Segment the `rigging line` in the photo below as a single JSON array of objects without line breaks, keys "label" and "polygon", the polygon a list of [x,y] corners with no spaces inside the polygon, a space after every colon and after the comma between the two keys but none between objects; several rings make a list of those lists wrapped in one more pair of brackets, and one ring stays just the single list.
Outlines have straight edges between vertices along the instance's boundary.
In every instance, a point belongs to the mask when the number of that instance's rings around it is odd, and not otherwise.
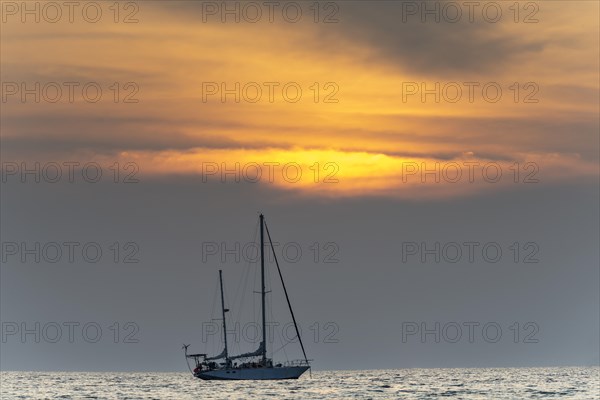
[{"label": "rigging line", "polygon": [[284,335],[284,329],[282,329],[280,333],[277,337],[282,345],[275,351],[274,350],[273,355],[281,350],[283,350],[283,351],[286,361],[290,361],[288,356],[285,347],[293,341],[288,340],[285,340]]},{"label": "rigging line", "polygon": [[286,351],[285,346],[288,346],[286,345],[292,342],[290,341],[291,342],[287,342],[282,348],[284,355],[286,359],[286,361],[290,362],[289,361],[289,358]]},{"label": "rigging line", "polygon": [[[236,294],[236,299],[233,304],[234,308],[235,308],[234,329],[237,330],[243,314],[247,307],[243,307],[246,303],[247,291],[249,278],[253,265],[252,259],[245,260],[245,267],[243,270],[242,277],[239,282]],[[233,350],[232,354],[242,352],[241,345],[238,340],[235,340],[232,349]],[[257,221],[255,225],[252,243],[256,243],[256,239],[258,234],[258,229],[259,225]],[[237,300],[239,295],[239,307],[237,307],[238,301]],[[251,301],[254,301],[253,296]],[[253,303],[253,308],[255,307]]]},{"label": "rigging line", "polygon": [[[272,322],[276,321],[273,310],[274,304],[273,300],[275,297],[273,293],[273,287],[271,273],[270,269],[272,268],[271,262],[269,260],[265,260],[265,282],[266,294],[267,294],[265,303],[269,314],[269,318],[268,321]],[[266,252],[268,255],[268,250]],[[265,346],[267,345],[265,342]]]},{"label": "rigging line", "polygon": [[215,307],[217,295],[218,287],[218,281],[215,285],[214,291],[213,294],[213,298],[211,308],[211,319],[214,319],[215,311]]},{"label": "rigging line", "polygon": [[243,310],[243,306],[244,302],[248,276],[247,270],[244,270],[239,283],[234,302],[232,304],[232,317],[234,321],[239,321],[241,314]]},{"label": "rigging line", "polygon": [[[213,297],[211,315],[211,324],[215,319],[215,308],[217,296],[217,292],[219,286],[218,281],[215,286]],[[212,341],[211,339],[211,352],[215,352],[215,346],[214,337]],[[209,345],[207,340],[205,343],[205,349],[208,350]],[[204,338],[205,337],[201,338],[204,339]]]},{"label": "rigging line", "polygon": [[[257,303],[261,304],[260,303],[260,298],[257,296],[252,296],[253,312],[252,318],[252,322],[254,322],[258,320],[257,311]],[[261,292],[256,290],[258,285],[257,286],[257,281],[260,273],[260,269],[258,265],[258,263],[255,264],[254,273],[253,290],[253,294],[257,294]]]},{"label": "rigging line", "polygon": [[[272,322],[276,321],[274,316],[273,309],[273,301],[268,301],[267,303],[267,307],[269,314],[269,321]],[[269,296],[269,297],[271,300],[273,296]],[[274,337],[273,339],[273,345],[274,343]],[[273,357],[273,354],[272,355]]]},{"label": "rigging line", "polygon": [[[246,299],[246,290],[248,285],[249,273],[249,267],[245,272],[244,283],[242,289],[242,295],[240,298],[240,305],[237,309],[237,314],[234,320],[234,329],[238,330],[238,324],[241,320],[241,318],[245,297]],[[234,343],[234,349],[238,352],[240,352],[240,345],[237,339]]]},{"label": "rigging line", "polygon": [[[249,258],[246,262],[245,267],[243,271],[242,278],[238,284],[238,286],[233,304],[234,307],[237,306],[238,295],[240,294],[240,286],[243,290],[241,292],[244,296],[246,287],[247,279],[246,279],[249,273],[248,271],[250,267],[251,261]],[[254,232],[253,239],[251,243],[255,243],[258,231],[258,222],[255,226]],[[240,301],[240,309],[243,302],[243,297]],[[238,314],[238,318],[241,313],[241,309]],[[242,282],[244,282],[244,286],[242,287]]]},{"label": "rigging line", "polygon": [[[236,307],[236,314],[234,320],[234,330],[239,329],[239,322],[241,321],[241,317],[245,308],[244,307],[246,298],[248,283],[250,272],[250,262],[248,261],[245,268],[240,281],[240,285],[238,287],[238,292],[241,285],[241,292],[235,295],[237,299],[238,294],[241,293],[241,295],[239,298],[239,307]],[[241,349],[239,341],[235,340],[232,354],[241,353]],[[236,306],[237,302],[233,304]],[[236,337],[237,339],[237,332]],[[256,237],[256,231],[255,234]]]},{"label": "rigging line", "polygon": [[189,365],[189,361],[187,357],[187,354],[186,356],[186,362],[188,369],[190,372],[191,373],[193,374],[193,372],[190,366]]},{"label": "rigging line", "polygon": [[[266,304],[269,315],[269,321],[276,321],[274,310],[274,300],[275,296],[273,292],[275,288],[272,282],[272,279],[270,269],[272,266],[271,262],[265,262],[266,287],[269,293],[270,291],[272,295],[268,297]],[[283,332],[273,338],[273,349],[277,339],[279,344],[284,344],[283,336]],[[285,348],[284,348],[288,344],[280,346],[277,351],[283,349],[284,355],[289,362]],[[272,358],[275,354],[275,352],[272,352]]]},{"label": "rigging line", "polygon": [[[228,311],[231,307],[230,304],[232,304],[228,301],[227,290],[227,286],[221,283],[223,292],[223,296],[224,300],[222,306],[222,307]],[[227,331],[225,328],[226,323],[225,319],[227,314],[224,312],[221,313],[222,317],[224,320],[221,326],[223,327],[224,331],[222,336],[224,348],[225,350],[225,346],[227,339]],[[231,353],[231,349],[227,349],[227,359],[230,357]],[[228,345],[230,346],[229,342]]]},{"label": "rigging line", "polygon": [[305,350],[296,321],[289,298],[285,284],[282,275],[281,271],[271,238],[268,227],[265,220],[265,228],[273,254],[282,285],[286,298],[295,328],[304,357],[307,364],[308,362],[307,356]]},{"label": "rigging line", "polygon": [[[285,347],[291,343],[293,342],[291,341],[286,341],[285,343],[272,353],[276,353],[282,350],[283,350],[286,356],[286,360],[287,358],[287,353],[285,353]],[[289,362],[289,359],[288,360]]]},{"label": "rigging line", "polygon": [[[244,272],[242,276],[242,280],[240,281],[241,291],[241,295],[239,299],[239,307],[237,307],[237,300],[234,302],[234,306],[236,307],[236,316],[235,321],[239,321],[240,318],[243,311],[243,305],[245,304],[246,290],[248,283],[249,274],[250,266],[248,265]],[[237,298],[237,293],[236,295],[236,300]],[[243,285],[241,284],[243,281]]]}]

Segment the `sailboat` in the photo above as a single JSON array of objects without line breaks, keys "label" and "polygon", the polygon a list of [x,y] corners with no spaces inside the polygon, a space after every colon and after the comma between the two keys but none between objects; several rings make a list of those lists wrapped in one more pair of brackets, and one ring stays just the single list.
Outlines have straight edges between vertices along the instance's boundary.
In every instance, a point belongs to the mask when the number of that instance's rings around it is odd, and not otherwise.
[{"label": "sailboat", "polygon": [[[233,356],[229,354],[227,342],[226,314],[229,310],[225,308],[222,270],[219,271],[219,277],[221,297],[221,303],[223,338],[224,347],[222,352],[217,355],[210,357],[206,354],[188,354],[187,349],[190,345],[184,345],[186,360],[190,359],[194,360],[195,367],[192,372],[195,377],[205,380],[268,380],[297,379],[310,368],[310,366],[291,305],[268,228],[265,222],[263,214],[259,214],[260,232],[261,293],[262,316],[262,340],[258,348],[254,351]],[[265,300],[266,296],[265,277],[264,236],[265,230],[267,235],[277,268],[283,289],[296,332],[297,337],[303,353],[304,359],[283,363],[274,363],[272,358],[267,358],[266,315]],[[235,360],[243,360],[239,363]]]}]

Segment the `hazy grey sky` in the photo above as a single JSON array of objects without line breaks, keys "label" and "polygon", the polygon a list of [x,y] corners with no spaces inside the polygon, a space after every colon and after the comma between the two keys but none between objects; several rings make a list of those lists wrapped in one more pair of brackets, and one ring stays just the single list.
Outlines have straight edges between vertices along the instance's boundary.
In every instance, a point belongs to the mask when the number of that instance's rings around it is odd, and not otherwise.
[{"label": "hazy grey sky", "polygon": [[[2,203],[2,242],[35,242],[97,242],[105,252],[99,263],[86,262],[80,252],[75,251],[75,263],[61,262],[33,262],[33,255],[24,263],[10,254],[2,268],[2,321],[35,324],[78,322],[73,343],[69,343],[66,326],[58,343],[48,343],[54,336],[51,325],[38,344],[30,334],[22,344],[19,334],[7,336],[2,346],[2,369],[131,370],[181,370],[184,366],[180,348],[182,341],[202,352],[202,322],[209,322],[218,267],[224,268],[231,303],[245,264],[235,262],[235,252],[222,264],[218,255],[203,254],[202,242],[226,242],[229,247],[252,240],[258,210],[265,212],[274,240],[303,248],[298,263],[282,263],[296,313],[305,333],[308,355],[315,360],[315,369],[465,366],[562,365],[590,365],[598,362],[598,192],[592,182],[550,187],[534,185],[508,192],[457,200],[408,202],[385,199],[320,200],[295,198],[251,184],[229,185],[204,183],[198,178],[142,179],[138,184],[3,184]],[[432,255],[423,264],[418,256],[408,256],[403,263],[402,243],[470,242],[497,243],[504,251],[499,263],[488,262],[478,250],[471,265],[465,252],[459,262],[435,261]],[[420,334],[402,337],[403,323],[448,326],[437,344],[432,334],[422,344]],[[137,264],[114,263],[110,243],[138,243]],[[522,251],[516,264],[510,245],[536,242],[538,263],[522,263],[527,252]],[[333,259],[340,263],[325,263],[324,251],[315,263],[312,243],[334,242],[339,248]],[[104,330],[98,343],[86,343],[80,330],[86,322],[97,322]],[[461,339],[455,344],[451,323],[480,323],[470,344],[466,325]],[[122,343],[125,322],[137,323],[139,343]],[[494,339],[493,327],[484,338],[480,329],[487,323],[498,323],[503,330],[499,343],[487,343],[486,338]],[[333,337],[339,343],[323,343],[326,322],[334,322],[340,329]],[[540,328],[532,337],[539,343],[523,343],[524,337],[536,328],[522,329],[530,321]],[[115,344],[111,324],[121,323],[120,343]],[[514,344],[514,322],[521,324],[519,342]],[[321,337],[315,340],[313,323],[320,323]],[[95,333],[93,326],[88,333],[93,340]],[[290,250],[288,260],[296,259]]]}]

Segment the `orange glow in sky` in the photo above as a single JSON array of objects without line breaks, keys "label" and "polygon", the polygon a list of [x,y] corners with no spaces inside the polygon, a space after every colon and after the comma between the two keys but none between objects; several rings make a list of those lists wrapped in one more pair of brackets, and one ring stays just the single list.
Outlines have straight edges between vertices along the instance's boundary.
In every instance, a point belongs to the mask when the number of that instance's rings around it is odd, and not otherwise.
[{"label": "orange glow in sky", "polygon": [[[285,22],[238,23],[202,22],[202,13],[194,14],[189,2],[153,2],[140,5],[137,24],[114,23],[109,17],[94,25],[84,21],[24,24],[10,14],[2,25],[2,138],[20,150],[19,143],[35,144],[28,153],[6,152],[5,160],[115,160],[138,163],[143,175],[187,174],[206,175],[207,179],[221,179],[220,172],[206,171],[207,165],[248,166],[276,163],[274,180],[260,179],[260,183],[316,196],[366,196],[433,197],[463,195],[485,190],[490,184],[485,180],[449,182],[422,181],[419,172],[406,177],[408,165],[445,168],[452,163],[498,164],[503,168],[502,188],[523,180],[536,164],[538,184],[598,175],[598,35],[589,35],[590,26],[597,26],[598,2],[579,2],[567,8],[557,3],[543,3],[538,24],[516,23],[507,17],[497,24],[479,23],[473,36],[503,50],[497,61],[478,68],[445,68],[426,58],[422,69],[414,67],[416,52],[400,51],[375,34],[377,27],[368,24],[353,30],[350,10],[341,10],[339,23],[326,25],[305,21],[293,25]],[[23,103],[20,91],[23,82],[32,87],[56,81],[64,92],[57,102],[48,102],[55,88],[49,87],[38,104],[29,95]],[[96,82],[102,89],[102,98],[94,103],[87,101],[81,91],[86,82]],[[289,163],[301,166],[302,177],[296,181],[282,178],[282,167]],[[71,102],[64,82],[79,82]],[[461,48],[436,48],[460,56]],[[418,36],[423,27],[416,21],[411,27]],[[18,93],[6,83],[18,83]],[[521,172],[515,179],[514,164]],[[322,181],[329,175],[334,181]]]}]

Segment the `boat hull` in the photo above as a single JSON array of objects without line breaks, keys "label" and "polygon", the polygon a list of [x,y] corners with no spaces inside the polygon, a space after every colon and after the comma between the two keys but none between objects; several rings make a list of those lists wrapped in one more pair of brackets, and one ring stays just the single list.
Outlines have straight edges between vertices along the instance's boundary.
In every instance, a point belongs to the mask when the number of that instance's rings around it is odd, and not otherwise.
[{"label": "boat hull", "polygon": [[310,367],[306,366],[292,366],[290,367],[254,368],[232,369],[226,369],[206,371],[201,372],[196,375],[199,378],[205,380],[272,380],[297,379]]}]

